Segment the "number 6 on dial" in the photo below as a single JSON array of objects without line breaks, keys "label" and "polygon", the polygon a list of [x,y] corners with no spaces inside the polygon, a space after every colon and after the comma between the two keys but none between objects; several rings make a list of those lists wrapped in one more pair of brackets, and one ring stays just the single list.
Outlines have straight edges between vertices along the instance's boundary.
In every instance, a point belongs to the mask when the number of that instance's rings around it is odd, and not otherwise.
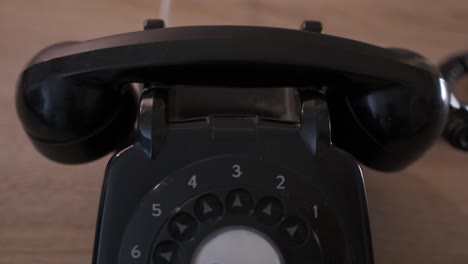
[{"label": "number 6 on dial", "polygon": [[135,259],[137,259],[141,257],[141,252],[138,248],[138,245],[136,245],[132,248],[131,253],[131,257]]}]

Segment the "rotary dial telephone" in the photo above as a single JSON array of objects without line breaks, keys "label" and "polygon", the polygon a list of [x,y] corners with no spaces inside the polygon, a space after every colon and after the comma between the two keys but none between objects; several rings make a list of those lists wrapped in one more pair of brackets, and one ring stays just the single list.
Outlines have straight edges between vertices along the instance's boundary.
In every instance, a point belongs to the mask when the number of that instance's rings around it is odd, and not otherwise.
[{"label": "rotary dial telephone", "polygon": [[[200,26],[165,28],[161,20],[148,20],[145,30],[81,42],[64,42],[44,49],[35,56],[20,77],[17,92],[17,111],[26,132],[37,150],[53,161],[70,164],[92,161],[112,151],[117,151],[107,165],[98,220],[93,264],[146,264],[298,264],[302,263],[371,264],[373,260],[363,176],[358,162],[380,171],[395,171],[404,168],[420,157],[444,131],[451,144],[467,149],[465,107],[454,98],[438,68],[416,53],[401,49],[387,49],[321,33],[321,23],[305,21],[301,30],[261,27],[233,26]],[[442,72],[449,76],[454,67],[460,71],[446,80],[451,82],[468,68],[466,61],[459,58],[447,64]]]}]

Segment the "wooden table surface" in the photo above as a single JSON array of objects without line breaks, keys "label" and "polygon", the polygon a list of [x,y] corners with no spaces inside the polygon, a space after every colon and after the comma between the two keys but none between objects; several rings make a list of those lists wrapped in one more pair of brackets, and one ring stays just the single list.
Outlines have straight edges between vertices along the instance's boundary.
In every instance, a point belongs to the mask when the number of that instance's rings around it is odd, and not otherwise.
[{"label": "wooden table surface", "polygon": [[[109,156],[93,163],[77,166],[64,166],[48,161],[36,152],[26,137],[17,119],[14,106],[15,83],[21,70],[33,54],[45,45],[64,40],[83,40],[112,34],[141,30],[143,19],[156,17],[158,13],[158,2],[153,0],[79,0],[0,0],[0,147],[0,263],[17,264],[90,263],[98,204],[104,169]],[[437,63],[453,52],[468,50],[468,2],[464,0],[428,1],[421,0],[349,1],[327,0],[310,1],[272,0],[174,0],[173,21],[175,25],[212,24],[250,24],[297,28],[303,19],[322,20],[326,33],[360,40],[387,47],[403,47],[415,50]],[[406,263],[468,263],[468,153],[457,152],[441,140],[419,161],[401,173],[386,174],[365,169],[376,263],[381,264]]]}]

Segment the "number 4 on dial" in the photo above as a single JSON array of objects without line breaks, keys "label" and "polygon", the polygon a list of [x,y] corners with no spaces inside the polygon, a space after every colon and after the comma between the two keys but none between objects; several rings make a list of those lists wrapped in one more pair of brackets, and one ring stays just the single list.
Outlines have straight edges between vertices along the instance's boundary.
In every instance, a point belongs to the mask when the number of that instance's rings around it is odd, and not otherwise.
[{"label": "number 4 on dial", "polygon": [[198,185],[197,180],[197,176],[195,175],[193,175],[188,182],[187,185],[193,187],[191,188],[196,189],[197,185]]}]

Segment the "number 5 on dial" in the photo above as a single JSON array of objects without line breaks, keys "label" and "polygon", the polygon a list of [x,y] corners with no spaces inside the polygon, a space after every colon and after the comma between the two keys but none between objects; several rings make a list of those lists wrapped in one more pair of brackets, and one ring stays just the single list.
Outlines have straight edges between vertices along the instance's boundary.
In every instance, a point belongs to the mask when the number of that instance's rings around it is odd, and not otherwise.
[{"label": "number 5 on dial", "polygon": [[152,215],[153,217],[157,217],[161,216],[162,212],[161,207],[160,209],[160,204],[158,203],[153,203],[152,206]]}]

